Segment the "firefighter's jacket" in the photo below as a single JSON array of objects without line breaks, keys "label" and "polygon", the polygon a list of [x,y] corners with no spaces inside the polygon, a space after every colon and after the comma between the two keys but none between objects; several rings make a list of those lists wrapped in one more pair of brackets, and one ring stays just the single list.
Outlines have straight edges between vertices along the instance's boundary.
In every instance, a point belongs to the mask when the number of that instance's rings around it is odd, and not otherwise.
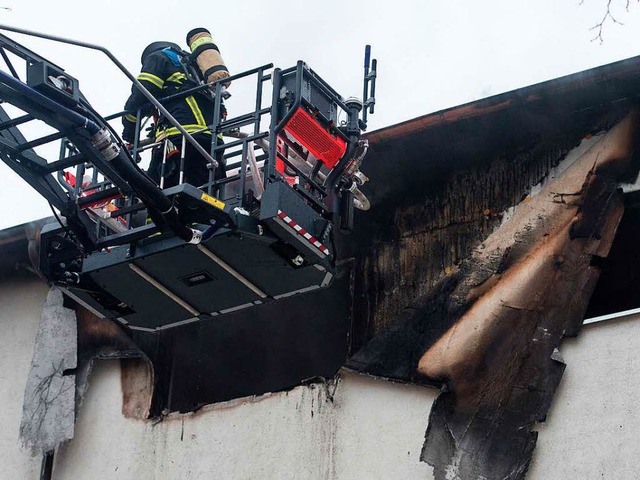
[{"label": "firefighter's jacket", "polygon": [[[196,83],[188,79],[179,61],[176,53],[168,50],[161,50],[153,53],[147,58],[137,79],[158,99],[195,87]],[[201,93],[195,93],[191,95],[164,102],[163,105],[167,110],[187,132],[193,134],[199,132],[212,133],[205,128],[213,122],[214,107],[213,100],[208,95]],[[131,93],[124,107],[128,112],[135,112],[142,106],[142,116],[149,116],[153,110],[151,105],[147,99],[134,84]],[[135,126],[137,119],[135,113],[128,113],[123,118],[124,131],[122,136],[125,141],[132,142],[135,134]],[[168,136],[180,134],[178,129],[160,117],[156,134],[156,141]]]}]

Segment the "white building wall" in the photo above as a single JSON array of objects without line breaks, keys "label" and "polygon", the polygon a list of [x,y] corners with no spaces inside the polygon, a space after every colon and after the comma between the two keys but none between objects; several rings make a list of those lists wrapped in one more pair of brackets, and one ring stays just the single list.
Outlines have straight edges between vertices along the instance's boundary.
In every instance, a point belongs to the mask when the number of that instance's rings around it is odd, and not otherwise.
[{"label": "white building wall", "polygon": [[[419,460],[429,413],[438,391],[419,387],[396,384],[344,372],[336,388],[319,385],[299,387],[289,391],[207,407],[194,414],[169,416],[159,423],[126,419],[121,414],[122,396],[118,361],[100,362],[90,377],[89,391],[78,416],[74,440],[60,448],[56,455],[53,478],[57,480],[106,479],[294,479],[432,478],[431,468]],[[0,376],[0,417],[4,428],[0,431],[0,479],[39,478],[40,459],[19,451],[17,443],[23,392],[42,306],[47,290],[43,283],[34,282],[0,283],[0,349],[3,368],[11,376]]]},{"label": "white building wall", "polygon": [[0,282],[0,479],[4,480],[39,479],[41,458],[34,458],[28,453],[18,449],[18,437],[22,408],[24,389],[30,367],[31,359],[42,308],[48,289],[44,283],[37,280],[32,276],[24,278],[12,278],[10,282]]},{"label": "white building wall", "polygon": [[88,478],[97,479],[296,479],[432,478],[431,467],[418,461],[434,392],[416,387],[393,385],[349,374],[344,376],[331,403],[323,386],[303,387],[249,401],[241,401],[207,408],[195,414],[170,416],[158,424],[124,419],[120,414],[121,398],[118,362],[105,362],[94,372],[88,395],[78,418],[76,438],[58,452],[54,473],[55,480]]},{"label": "white building wall", "polygon": [[636,314],[623,318],[584,326],[578,338],[564,340],[561,349],[567,367],[545,423],[538,425],[539,436],[528,478],[538,479],[623,480],[640,479],[640,315]]},{"label": "white building wall", "polygon": [[[172,415],[158,423],[125,419],[121,413],[121,388],[118,361],[100,362],[91,377],[89,392],[78,416],[75,439],[57,451],[53,480],[74,479],[258,479],[433,479],[431,467],[419,461],[430,409],[437,391],[392,383],[344,372],[335,392],[318,385],[301,387],[285,392],[211,406],[189,415]],[[539,437],[528,479],[640,479],[640,315],[584,327],[578,339],[566,339],[561,349],[568,366],[546,422],[538,427]],[[0,479],[38,479],[41,459],[18,449],[18,434],[23,394],[42,305],[48,288],[37,280],[13,279],[0,285]]]}]

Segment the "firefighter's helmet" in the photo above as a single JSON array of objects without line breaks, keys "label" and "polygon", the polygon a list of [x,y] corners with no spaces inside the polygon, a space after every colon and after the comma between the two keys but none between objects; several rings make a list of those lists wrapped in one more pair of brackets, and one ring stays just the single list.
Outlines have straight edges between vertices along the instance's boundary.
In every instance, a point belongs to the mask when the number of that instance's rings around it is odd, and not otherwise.
[{"label": "firefighter's helmet", "polygon": [[147,59],[152,53],[168,48],[172,48],[179,51],[182,49],[176,44],[171,42],[165,41],[156,41],[148,45],[143,51],[141,57],[141,63],[144,64]]}]

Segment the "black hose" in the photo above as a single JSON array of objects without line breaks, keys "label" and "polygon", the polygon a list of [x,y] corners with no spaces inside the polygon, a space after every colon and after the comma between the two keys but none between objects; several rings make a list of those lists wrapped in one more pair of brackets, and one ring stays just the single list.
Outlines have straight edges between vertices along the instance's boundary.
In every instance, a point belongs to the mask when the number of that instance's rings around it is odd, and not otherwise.
[{"label": "black hose", "polygon": [[[139,198],[144,202],[155,225],[162,231],[167,227],[182,239],[188,242],[193,239],[193,230],[187,227],[179,220],[178,213],[173,204],[151,178],[137,164],[126,149],[121,147],[119,156],[111,161],[114,168],[136,191]],[[102,123],[102,119],[99,115],[87,101],[81,101],[82,105],[95,120]],[[105,122],[105,126],[111,133],[114,139],[118,137],[111,126]]]},{"label": "black hose", "polygon": [[189,242],[193,239],[193,230],[185,226],[179,218],[178,212],[172,202],[152,180],[145,174],[140,171],[127,151],[124,148],[120,150],[119,156],[110,161],[118,173],[126,179],[146,206],[153,221],[160,230],[164,230],[166,226],[182,239]]},{"label": "black hose", "polygon": [[348,142],[348,147],[343,156],[345,160],[339,167],[333,169],[328,175],[324,183],[324,184],[329,192],[335,192],[338,186],[337,184],[339,179],[347,165],[346,159],[351,159],[354,155],[356,151],[358,144],[359,136],[354,135],[350,135]]},{"label": "black hose", "polygon": [[[81,99],[80,101],[83,108],[85,108],[89,114],[93,117],[95,121],[100,122],[104,121],[91,105],[85,100]],[[108,122],[104,122],[106,127],[112,134],[114,138],[118,139],[118,143],[122,145],[122,141],[116,132],[113,128]],[[132,164],[137,171],[148,179],[153,182],[153,181],[145,171],[140,168],[137,162],[133,161],[132,160]]]},{"label": "black hose", "polygon": [[100,131],[100,127],[96,123],[72,110],[52,100],[31,87],[25,84],[21,81],[0,70],[0,81],[25,96],[36,101],[53,112],[61,116],[77,126],[87,129],[92,136]]}]

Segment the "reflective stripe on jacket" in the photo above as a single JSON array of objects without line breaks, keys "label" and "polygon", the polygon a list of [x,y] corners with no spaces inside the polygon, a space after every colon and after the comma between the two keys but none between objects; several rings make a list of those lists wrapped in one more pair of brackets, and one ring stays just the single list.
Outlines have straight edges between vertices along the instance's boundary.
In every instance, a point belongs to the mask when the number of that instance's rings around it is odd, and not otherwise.
[{"label": "reflective stripe on jacket", "polygon": [[[146,89],[157,99],[178,93],[196,86],[194,82],[189,80],[180,66],[176,65],[162,50],[149,55],[137,78]],[[183,97],[162,103],[167,110],[188,133],[204,132],[210,134],[205,128],[213,122],[213,99],[204,93],[196,93],[187,97]],[[133,112],[143,106],[142,116],[147,116],[151,114],[152,108],[145,96],[133,85],[131,94],[125,104],[125,110]],[[161,119],[156,133],[156,137],[163,137],[179,134],[178,129],[165,120]],[[129,113],[123,117],[123,123],[126,130],[134,125],[137,119],[135,114]]]}]

